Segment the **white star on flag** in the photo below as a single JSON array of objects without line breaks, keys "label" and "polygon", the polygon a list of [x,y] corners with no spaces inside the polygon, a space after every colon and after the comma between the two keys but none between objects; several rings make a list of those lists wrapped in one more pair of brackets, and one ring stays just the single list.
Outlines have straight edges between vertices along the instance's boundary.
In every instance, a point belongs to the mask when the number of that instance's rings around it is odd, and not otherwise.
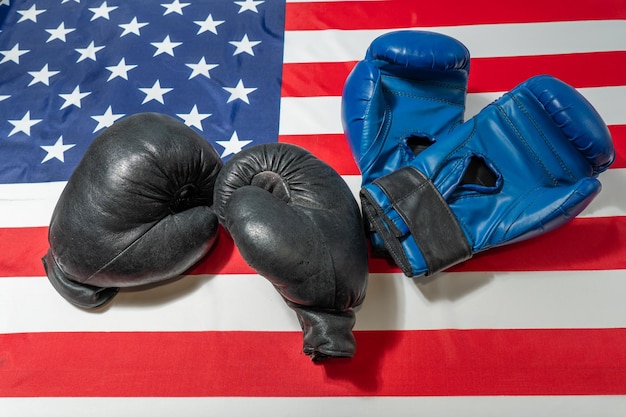
[{"label": "white star on flag", "polygon": [[62,21],[56,29],[46,29],[46,30],[50,35],[50,36],[46,42],[47,43],[51,42],[53,40],[57,39],[66,42],[66,35],[76,30],[73,28],[65,28],[65,23],[63,22]]},{"label": "white star on flag", "polygon": [[128,71],[129,71],[137,67],[137,65],[127,65],[123,57],[118,64],[114,66],[107,66],[106,69],[112,72],[107,81],[107,82],[117,77],[120,77],[128,81]]},{"label": "white star on flag", "polygon": [[261,41],[250,41],[247,34],[244,35],[241,41],[230,41],[229,43],[235,46],[236,50],[234,51],[233,56],[240,54],[244,52],[254,57],[253,47],[261,43]]},{"label": "white star on flag", "polygon": [[15,43],[17,44],[10,50],[5,50],[0,52],[4,57],[0,62],[0,64],[10,61],[15,62],[13,63],[19,64],[20,56],[30,52],[30,50],[19,50],[19,43]]},{"label": "white star on flag", "polygon": [[157,101],[164,105],[163,95],[173,90],[173,88],[168,88],[164,87],[162,88],[160,84],[160,80],[157,80],[152,87],[148,88],[139,88],[139,90],[143,92],[146,96],[141,104],[144,104],[152,100]]},{"label": "white star on flag", "polygon": [[172,3],[168,4],[161,4],[161,6],[166,8],[166,10],[163,15],[166,15],[172,13],[176,13],[180,15],[184,15],[182,9],[190,5],[190,3],[180,3],[179,0],[175,0]]},{"label": "white star on flag", "polygon": [[165,53],[171,56],[174,56],[174,48],[182,45],[182,42],[172,42],[168,34],[162,42],[152,42],[151,45],[155,46],[157,49],[153,56],[156,56]]},{"label": "white star on flag", "polygon": [[33,78],[28,85],[29,86],[33,85],[39,82],[43,83],[47,86],[49,86],[49,79],[53,76],[59,73],[59,71],[50,71],[48,68],[48,64],[44,64],[46,65],[39,71],[30,71],[28,72]]},{"label": "white star on flag", "polygon": [[96,47],[94,42],[93,40],[87,48],[79,48],[75,49],[80,55],[80,56],[76,62],[80,62],[86,59],[90,59],[94,61],[96,61],[96,53],[101,50],[105,48],[104,46],[100,46]]},{"label": "white star on flag", "polygon": [[196,127],[201,131],[203,130],[202,125],[202,121],[212,115],[211,113],[203,114],[198,112],[197,105],[194,105],[190,113],[186,114],[177,114],[177,116],[183,119],[185,124],[191,127]]},{"label": "white star on flag", "polygon": [[25,133],[26,135],[30,136],[30,130],[32,126],[42,121],[42,119],[30,119],[30,111],[27,111],[23,118],[19,120],[8,120],[14,127],[12,131],[10,132],[8,136],[11,136],[16,133],[21,132]]},{"label": "white star on flag", "polygon": [[130,33],[140,36],[140,29],[148,25],[148,23],[142,23],[138,22],[137,17],[135,17],[127,24],[119,24],[118,26],[124,29],[124,30],[120,36],[121,37],[122,37]]},{"label": "white star on flag", "polygon": [[209,31],[215,34],[217,34],[217,26],[218,26],[224,23],[225,21],[215,21],[210,13],[207,18],[203,21],[194,21],[194,23],[200,26],[199,30],[198,30],[197,34],[200,34],[206,31]]},{"label": "white star on flag", "polygon": [[91,118],[97,121],[98,125],[94,128],[93,133],[99,130],[109,127],[115,123],[119,119],[125,116],[125,114],[114,114],[110,105],[103,115],[90,116]]},{"label": "white star on flag", "polygon": [[37,16],[40,14],[45,12],[47,10],[37,9],[36,10],[36,5],[32,5],[28,10],[18,10],[17,13],[18,13],[22,16],[18,21],[18,23],[28,20],[33,21],[31,22],[37,23]]},{"label": "white star on flag", "polygon": [[237,85],[233,88],[227,87],[223,87],[223,89],[229,92],[230,96],[227,101],[227,104],[237,99],[241,100],[248,104],[250,104],[248,97],[248,94],[258,89],[256,88],[246,88],[244,85],[242,80],[240,79]]},{"label": "white star on flag", "polygon": [[225,148],[221,155],[221,159],[228,155],[235,154],[241,151],[243,147],[244,147],[252,142],[251,140],[246,140],[240,141],[238,137],[236,130],[228,141],[216,141],[216,143]]},{"label": "white star on flag", "polygon": [[[18,152],[30,146],[29,163],[34,173],[30,180],[39,182],[67,180],[79,158],[66,158],[64,165],[51,155],[45,164],[39,164],[46,153],[39,146],[52,146],[59,136],[76,145],[67,155],[81,155],[96,136],[127,115],[142,112],[158,112],[171,115],[202,135],[222,154],[216,140],[227,142],[226,159],[244,145],[277,141],[282,84],[257,81],[256,74],[273,74],[281,68],[283,57],[284,1],[232,0],[195,2],[188,0],[129,1],[109,0],[0,0],[0,27],[0,118],[0,143],[12,130],[11,145],[29,139]],[[20,169],[0,169],[0,181],[19,181]],[[251,141],[238,141],[236,135],[229,141],[233,132]]]},{"label": "white star on flag", "polygon": [[247,10],[251,11],[255,13],[258,13],[257,5],[264,3],[264,1],[246,0],[244,1],[235,1],[234,3],[240,6],[240,9],[238,13],[241,13]]},{"label": "white star on flag", "polygon": [[211,78],[209,72],[209,71],[218,66],[218,64],[207,64],[205,58],[203,56],[197,64],[184,64],[193,70],[189,78],[189,79],[193,78],[198,75],[202,75],[207,78]]},{"label": "white star on flag", "polygon": [[51,145],[41,145],[40,147],[46,151],[47,153],[43,160],[41,161],[42,165],[45,162],[55,158],[64,163],[64,152],[70,149],[76,145],[74,144],[66,144],[68,145],[63,144],[63,138],[61,135],[54,145],[50,146]]},{"label": "white star on flag", "polygon": [[79,108],[81,107],[81,100],[85,97],[91,94],[91,92],[86,92],[82,93],[80,90],[80,86],[76,86],[72,93],[66,94],[59,94],[59,96],[65,100],[64,104],[59,109],[63,109],[73,105]]},{"label": "white star on flag", "polygon": [[107,20],[110,20],[109,13],[114,10],[118,8],[118,6],[111,6],[110,8],[105,0],[98,8],[89,8],[90,11],[95,14],[91,17],[91,21],[95,20],[98,18],[103,18]]}]

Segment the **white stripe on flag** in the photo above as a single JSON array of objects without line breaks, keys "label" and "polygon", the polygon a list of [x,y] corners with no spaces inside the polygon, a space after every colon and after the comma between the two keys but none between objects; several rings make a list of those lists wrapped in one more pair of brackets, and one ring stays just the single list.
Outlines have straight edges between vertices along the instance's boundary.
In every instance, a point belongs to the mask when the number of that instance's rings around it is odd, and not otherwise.
[{"label": "white stripe on flag", "polygon": [[[590,20],[584,21],[478,25],[414,28],[447,34],[464,43],[474,58],[493,57],[526,56],[626,50],[626,25],[623,20]],[[362,59],[371,41],[383,34],[398,29],[386,29],[382,30],[337,30],[285,31],[284,63],[335,62],[357,61]]]},{"label": "white stripe on flag", "polygon": [[341,117],[341,97],[335,96],[320,96],[316,97],[281,97],[279,121],[279,135],[285,135],[318,134],[334,134],[343,133]]},{"label": "white stripe on flag", "polygon": [[46,226],[49,224],[55,205],[67,182],[49,182],[45,183],[1,184],[0,185],[0,227],[4,228],[9,227],[29,227]]},{"label": "white stripe on flag", "polygon": [[[48,226],[56,203],[66,183],[61,181],[51,183],[17,184],[4,185],[0,183],[0,195],[4,194],[15,193],[13,199],[4,201],[0,205],[0,227],[4,228],[21,227],[37,227]],[[622,197],[623,187],[626,182],[626,169],[611,169],[601,174],[599,178],[603,186],[603,190],[584,212],[579,215],[582,217],[621,216],[626,216],[626,202]],[[344,175],[343,178],[350,188],[357,202],[359,201],[360,175]]]},{"label": "white stripe on flag", "polygon": [[[617,125],[626,124],[626,114],[621,107],[615,104],[622,102],[624,97],[626,97],[626,86],[613,86],[609,87],[597,87],[577,88],[578,92],[585,97],[598,112],[606,125]],[[506,92],[475,93],[467,95],[465,117],[466,120],[476,115],[486,106],[503,95]],[[520,83],[525,80],[519,80]]]},{"label": "white stripe on flag", "polygon": [[210,415],[227,415],[231,417],[267,416],[278,417],[308,417],[357,415],[361,417],[377,417],[391,413],[395,417],[412,417],[416,415],[435,417],[461,416],[468,417],[553,417],[557,416],[580,417],[594,416],[611,417],[623,417],[626,412],[626,396],[466,396],[460,397],[445,396],[441,397],[342,397],[238,398],[209,397],[203,398],[138,398],[134,397],[100,398],[0,398],[0,407],[11,417],[40,417],[44,409],[46,417],[85,417],[85,410],[89,410],[89,417],[135,417],[139,415],[149,415],[153,417],[170,417],[177,414],[186,417],[204,417]]},{"label": "white stripe on flag", "polygon": [[[626,327],[626,313],[623,296],[626,292],[625,270],[601,271],[519,272],[490,272],[442,273],[433,278],[410,279],[401,274],[370,274],[367,298],[357,314],[356,330],[405,330],[456,329],[607,328]],[[188,276],[169,284],[142,291],[121,292],[106,309],[95,311],[84,311],[74,307],[59,296],[45,278],[0,278],[0,303],[9,314],[0,318],[0,333],[67,331],[197,331],[220,330],[273,331],[300,331],[297,319],[268,281],[255,274],[240,275]],[[591,313],[583,306],[595,306]]]},{"label": "white stripe on flag", "polygon": [[[280,122],[280,135],[325,134],[339,134],[343,133],[341,117],[341,96],[322,96],[320,97],[285,97],[281,99]],[[626,85],[617,87],[594,87],[577,89],[596,109],[607,125],[617,125],[626,124],[626,112],[617,103],[621,103],[626,95]],[[473,93],[467,95],[465,118],[468,119],[479,113],[479,111],[493,101],[502,96],[505,92],[492,92],[488,93]]]}]

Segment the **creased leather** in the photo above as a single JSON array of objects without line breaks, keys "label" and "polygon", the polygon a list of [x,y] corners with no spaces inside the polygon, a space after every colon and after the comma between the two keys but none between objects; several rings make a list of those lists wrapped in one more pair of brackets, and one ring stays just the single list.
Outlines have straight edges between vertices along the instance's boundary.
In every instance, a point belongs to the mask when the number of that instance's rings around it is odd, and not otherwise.
[{"label": "creased leather", "polygon": [[141,113],[124,118],[103,131],[91,144],[70,178],[57,203],[50,222],[49,237],[50,249],[44,260],[47,275],[59,293],[70,302],[85,308],[94,308],[110,300],[120,288],[159,283],[178,276],[206,254],[213,245],[217,235],[218,220],[212,209],[213,185],[222,163],[214,148],[190,128],[170,116],[152,113]]},{"label": "creased leather", "polygon": [[358,205],[346,183],[331,167],[302,148],[292,145],[275,143],[250,147],[233,156],[226,164],[218,176],[215,188],[215,210],[221,222],[230,234],[245,261],[261,275],[270,281],[297,315],[303,330],[303,351],[315,361],[330,357],[351,357],[356,350],[352,330],[355,320],[354,308],[361,304],[365,296],[368,275],[367,250]]},{"label": "creased leather", "polygon": [[[429,180],[447,204],[460,226],[473,253],[530,238],[560,227],[581,212],[602,189],[597,176],[611,165],[615,157],[615,151],[609,130],[597,112],[585,98],[571,86],[549,75],[543,75],[530,78],[486,107],[476,116],[461,125],[448,135],[419,154],[409,165]],[[370,221],[381,233],[388,229],[408,230],[411,218],[421,215],[416,210],[399,210],[396,201],[373,182],[362,189],[368,196],[369,211]],[[427,244],[412,231],[401,236],[385,233],[387,247],[401,248],[401,252],[395,251],[396,261],[411,265],[403,269],[408,276],[417,276],[429,273]],[[385,183],[393,183],[400,170],[386,176]],[[421,186],[422,182],[416,181],[411,187]],[[460,255],[456,264],[466,258]],[[472,173],[481,177],[472,179]]]}]

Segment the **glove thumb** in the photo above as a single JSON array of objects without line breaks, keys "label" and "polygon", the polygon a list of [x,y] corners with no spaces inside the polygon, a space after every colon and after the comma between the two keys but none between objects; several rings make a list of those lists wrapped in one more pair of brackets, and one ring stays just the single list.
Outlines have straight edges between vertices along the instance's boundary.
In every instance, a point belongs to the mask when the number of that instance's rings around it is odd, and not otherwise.
[{"label": "glove thumb", "polygon": [[601,190],[601,184],[596,178],[584,178],[569,186],[549,187],[541,187],[535,190],[525,198],[527,204],[519,204],[518,209],[502,220],[498,231],[493,236],[494,241],[499,241],[503,244],[524,240],[555,229],[570,221],[586,208]]}]

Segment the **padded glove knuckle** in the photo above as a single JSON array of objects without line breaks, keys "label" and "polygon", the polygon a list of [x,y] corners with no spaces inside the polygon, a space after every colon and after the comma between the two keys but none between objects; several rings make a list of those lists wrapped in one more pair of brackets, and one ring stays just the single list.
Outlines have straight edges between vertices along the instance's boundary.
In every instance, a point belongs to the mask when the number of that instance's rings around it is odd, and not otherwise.
[{"label": "padded glove knuckle", "polygon": [[50,250],[43,260],[49,279],[58,292],[70,302],[86,308],[96,307],[110,300],[120,287],[134,287],[162,282],[180,275],[208,252],[216,240],[218,220],[211,208],[214,182],[222,165],[220,158],[210,144],[183,123],[166,115],[150,113],[140,113],[120,120],[104,131],[93,141],[69,180],[57,203],[50,222],[49,235]]},{"label": "padded glove knuckle", "polygon": [[356,343],[351,332],[355,319],[354,308],[361,304],[364,298],[367,279],[367,251],[358,206],[348,186],[332,168],[302,148],[286,144],[265,144],[245,149],[230,159],[218,176],[215,188],[216,211],[223,225],[230,233],[242,256],[250,266],[272,283],[291,309],[295,311],[303,330],[304,342],[303,351],[314,360],[330,357],[353,356]]}]

